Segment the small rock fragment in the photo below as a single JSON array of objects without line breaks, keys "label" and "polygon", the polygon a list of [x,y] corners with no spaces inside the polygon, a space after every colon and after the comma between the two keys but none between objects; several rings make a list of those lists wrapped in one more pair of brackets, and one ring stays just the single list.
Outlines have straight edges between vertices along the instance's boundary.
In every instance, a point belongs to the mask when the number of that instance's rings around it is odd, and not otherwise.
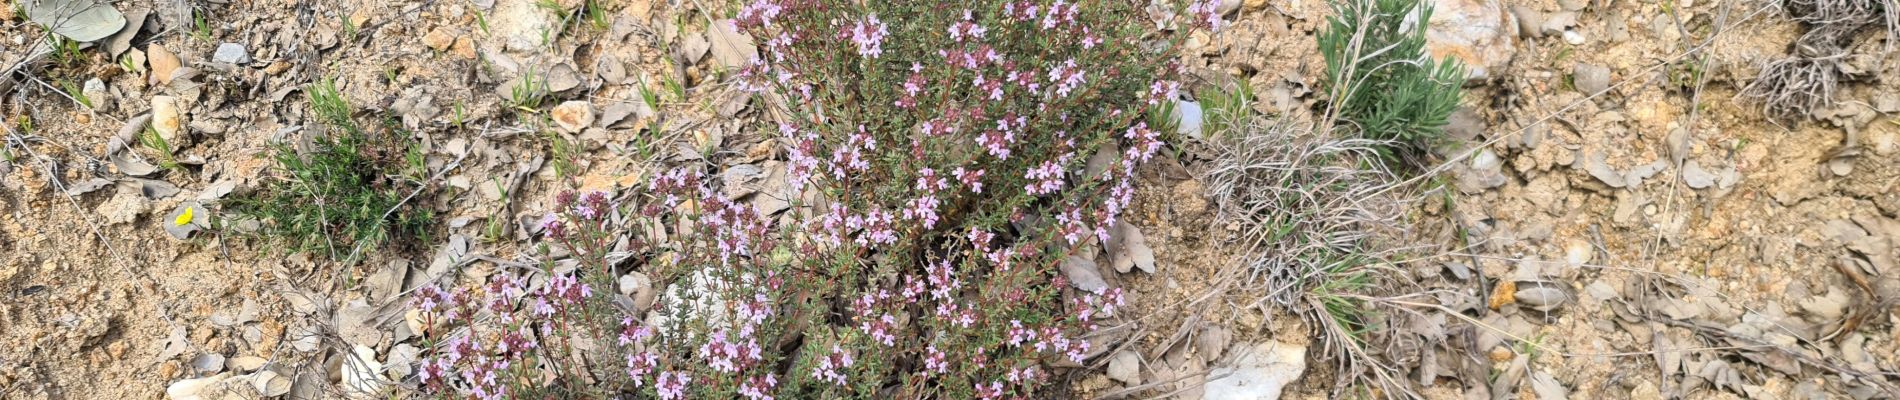
[{"label": "small rock fragment", "polygon": [[1622,188],[1627,184],[1624,175],[1616,171],[1606,163],[1601,153],[1597,153],[1594,157],[1587,156],[1582,160],[1585,171],[1608,186],[1614,188]]},{"label": "small rock fragment", "polygon": [[1571,268],[1578,267],[1590,262],[1594,254],[1594,250],[1592,246],[1589,242],[1579,239],[1572,239],[1565,245],[1565,259]]},{"label": "small rock fragment", "polygon": [[395,345],[391,350],[386,363],[386,372],[389,378],[395,381],[401,381],[413,373],[414,364],[420,356],[420,349],[407,343]]},{"label": "small rock fragment", "polygon": [[1518,22],[1498,0],[1433,0],[1434,10],[1426,33],[1427,39],[1426,48],[1433,58],[1455,57],[1467,66],[1470,80],[1489,78],[1489,72],[1505,67],[1515,56],[1514,40],[1519,32]]},{"label": "small rock fragment", "polygon": [[290,392],[292,384],[292,380],[273,371],[265,370],[251,375],[251,384],[254,386],[258,393],[265,397],[274,397],[283,395]]},{"label": "small rock fragment", "polygon": [[231,358],[226,361],[226,368],[236,371],[243,372],[248,372],[258,370],[268,363],[268,360],[261,357],[253,356],[240,356]]},{"label": "small rock fragment", "polygon": [[1544,34],[1557,33],[1563,33],[1571,30],[1571,28],[1577,25],[1578,13],[1566,11],[1547,14],[1541,22],[1540,29]]},{"label": "small rock fragment", "polygon": [[216,353],[204,353],[195,357],[190,361],[190,365],[196,370],[204,373],[219,372],[224,368],[226,359],[223,355]]},{"label": "small rock fragment", "polygon": [[157,43],[148,44],[146,53],[151,73],[148,83],[168,84],[172,81],[173,73],[182,66],[182,62],[176,55]]},{"label": "small rock fragment", "polygon": [[1123,350],[1117,353],[1111,358],[1107,368],[1107,373],[1110,378],[1130,386],[1136,386],[1142,383],[1139,371],[1140,363],[1140,356],[1132,351]]},{"label": "small rock fragment", "polygon": [[1580,33],[1573,30],[1563,32],[1562,36],[1565,42],[1572,45],[1581,45],[1586,42],[1586,38]]},{"label": "small rock fragment", "polygon": [[1576,88],[1581,92],[1587,95],[1591,95],[1607,91],[1610,86],[1611,73],[1608,68],[1591,64],[1580,63],[1573,66],[1572,77]]},{"label": "small rock fragment", "polygon": [[546,78],[546,83],[550,91],[556,93],[565,92],[579,86],[581,82],[578,72],[570,65],[566,63],[562,63],[556,65],[550,69]]},{"label": "small rock fragment", "polygon": [[195,399],[208,388],[222,382],[230,377],[230,373],[222,373],[207,377],[181,380],[173,383],[166,388],[166,396],[170,399],[178,400],[185,399]]},{"label": "small rock fragment", "polygon": [[585,101],[576,100],[564,102],[552,109],[550,113],[557,125],[571,133],[578,133],[592,125],[595,117],[593,105]]},{"label": "small rock fragment", "polygon": [[371,394],[379,393],[384,385],[383,381],[379,376],[383,368],[383,364],[377,360],[377,353],[369,347],[359,344],[354,347],[350,356],[344,358],[342,365],[342,389],[348,392]]},{"label": "small rock fragment", "polygon": [[1682,176],[1684,183],[1693,189],[1701,189],[1709,187],[1715,184],[1716,179],[1715,175],[1705,170],[1695,160],[1690,160],[1683,165]]},{"label": "small rock fragment", "polygon": [[246,64],[252,61],[246,48],[240,44],[227,42],[219,45],[214,52],[213,57],[213,62],[232,64]]},{"label": "small rock fragment", "polygon": [[1265,343],[1245,345],[1233,350],[1237,355],[1233,366],[1213,368],[1208,373],[1208,377],[1221,377],[1205,383],[1203,400],[1279,399],[1284,387],[1300,378],[1306,367],[1305,346],[1274,341]]},{"label": "small rock fragment", "polygon": [[458,35],[452,34],[448,28],[438,27],[433,29],[422,37],[422,43],[426,46],[438,52],[448,50],[454,43]]},{"label": "small rock fragment", "polygon": [[84,95],[87,105],[95,111],[102,112],[110,112],[114,103],[111,94],[102,80],[98,78],[93,78],[86,81],[83,85],[82,94]]},{"label": "small rock fragment", "polygon": [[1543,26],[1544,14],[1530,7],[1521,5],[1513,5],[1510,10],[1512,14],[1518,21],[1518,35],[1521,37],[1541,37],[1543,33],[1540,26]]},{"label": "small rock fragment", "polygon": [[177,98],[170,96],[154,96],[151,101],[153,117],[151,121],[152,127],[161,139],[174,144],[176,146],[180,132],[185,125],[184,119],[179,108]]}]

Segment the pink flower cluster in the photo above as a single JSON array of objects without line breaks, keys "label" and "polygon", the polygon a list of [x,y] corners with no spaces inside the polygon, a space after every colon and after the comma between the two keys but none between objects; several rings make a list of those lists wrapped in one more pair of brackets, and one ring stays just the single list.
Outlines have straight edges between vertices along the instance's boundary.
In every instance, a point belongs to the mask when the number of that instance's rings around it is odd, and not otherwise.
[{"label": "pink flower cluster", "polygon": [[869,58],[877,58],[883,53],[882,43],[888,32],[888,26],[878,19],[877,15],[871,14],[862,20],[856,21],[852,27],[841,35],[849,40],[857,46],[859,55]]},{"label": "pink flower cluster", "polygon": [[846,384],[846,370],[854,365],[855,361],[850,354],[841,347],[834,344],[830,353],[819,358],[818,363],[811,376],[820,380],[841,386]]}]

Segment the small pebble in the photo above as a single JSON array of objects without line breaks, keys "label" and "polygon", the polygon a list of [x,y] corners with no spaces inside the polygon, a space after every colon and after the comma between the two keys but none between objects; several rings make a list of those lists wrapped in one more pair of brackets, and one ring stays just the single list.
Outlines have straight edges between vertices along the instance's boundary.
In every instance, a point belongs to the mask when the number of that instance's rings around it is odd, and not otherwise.
[{"label": "small pebble", "polygon": [[550,113],[556,124],[568,132],[577,133],[592,125],[595,115],[593,106],[589,102],[576,100],[564,102],[552,109]]},{"label": "small pebble", "polygon": [[1574,45],[1582,45],[1585,41],[1585,37],[1581,34],[1574,31],[1565,31],[1562,35],[1565,42]]},{"label": "small pebble", "polygon": [[1596,65],[1579,63],[1574,66],[1572,72],[1573,83],[1578,90],[1585,94],[1595,94],[1607,90],[1610,85],[1611,72],[1608,68]]},{"label": "small pebble", "polygon": [[248,64],[251,60],[245,47],[239,44],[227,42],[220,44],[213,54],[213,62],[233,64]]}]

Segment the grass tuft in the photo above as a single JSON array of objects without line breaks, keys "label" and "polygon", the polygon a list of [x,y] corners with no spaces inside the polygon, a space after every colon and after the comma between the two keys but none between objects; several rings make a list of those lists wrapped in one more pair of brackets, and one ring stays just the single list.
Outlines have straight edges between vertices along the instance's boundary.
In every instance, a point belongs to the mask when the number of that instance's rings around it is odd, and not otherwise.
[{"label": "grass tuft", "polygon": [[[306,88],[313,113],[328,130],[327,135],[314,138],[309,152],[300,152],[289,143],[272,144],[271,157],[276,163],[278,176],[253,193],[234,196],[226,204],[238,217],[262,222],[261,237],[283,244],[287,252],[325,252],[335,259],[342,254],[358,254],[351,249],[377,247],[396,237],[426,236],[426,228],[432,224],[433,212],[424,207],[403,204],[406,197],[419,186],[416,143],[396,127],[386,123],[379,131],[367,131],[352,117],[353,110],[337,91],[334,81],[325,79]],[[338,260],[350,264],[359,260]]]}]

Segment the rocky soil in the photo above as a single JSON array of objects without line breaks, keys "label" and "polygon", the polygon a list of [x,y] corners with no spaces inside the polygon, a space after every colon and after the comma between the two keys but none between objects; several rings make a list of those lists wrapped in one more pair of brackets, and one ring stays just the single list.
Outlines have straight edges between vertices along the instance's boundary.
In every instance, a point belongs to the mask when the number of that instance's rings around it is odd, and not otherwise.
[{"label": "rocky soil", "polygon": [[[419,348],[406,316],[408,291],[451,270],[479,277],[534,256],[521,244],[560,188],[618,189],[635,185],[652,166],[722,152],[732,182],[782,174],[774,133],[750,129],[759,111],[714,72],[743,61],[751,40],[706,28],[724,7],[708,2],[616,1],[602,15],[552,13],[530,0],[232,2],[117,2],[126,24],[73,53],[38,48],[42,27],[8,10],[0,13],[1,116],[8,127],[0,187],[0,398],[329,398],[351,388],[401,387]],[[1210,154],[1191,141],[1147,168],[1132,216],[1154,260],[1122,270],[1106,257],[1097,269],[1103,284],[1128,289],[1130,306],[1088,339],[1105,345],[1088,364],[1064,376],[1077,398],[1313,398],[1413,396],[1429,398],[1894,398],[1900,364],[1900,268],[1900,60],[1877,31],[1858,37],[1836,103],[1802,120],[1773,120],[1743,91],[1766,62],[1784,57],[1804,28],[1764,1],[1436,0],[1430,51],[1465,62],[1473,74],[1446,143],[1398,191],[1421,198],[1396,228],[1390,292],[1372,293],[1382,323],[1366,338],[1414,393],[1374,388],[1296,312],[1260,300],[1267,289],[1237,250],[1247,238],[1215,212],[1203,184]],[[181,215],[215,213],[218,200],[262,186],[271,145],[304,141],[316,127],[304,85],[331,78],[357,110],[415,132],[435,196],[416,200],[440,216],[431,239],[347,265],[308,255],[288,255],[231,231],[178,229]],[[1331,12],[1323,0],[1244,1],[1226,7],[1232,27],[1192,39],[1182,58],[1203,87],[1251,86],[1261,113],[1306,122],[1322,116],[1325,71],[1313,38]],[[515,118],[523,79],[546,81],[545,130]],[[172,146],[168,155],[130,141],[147,123]]]}]

